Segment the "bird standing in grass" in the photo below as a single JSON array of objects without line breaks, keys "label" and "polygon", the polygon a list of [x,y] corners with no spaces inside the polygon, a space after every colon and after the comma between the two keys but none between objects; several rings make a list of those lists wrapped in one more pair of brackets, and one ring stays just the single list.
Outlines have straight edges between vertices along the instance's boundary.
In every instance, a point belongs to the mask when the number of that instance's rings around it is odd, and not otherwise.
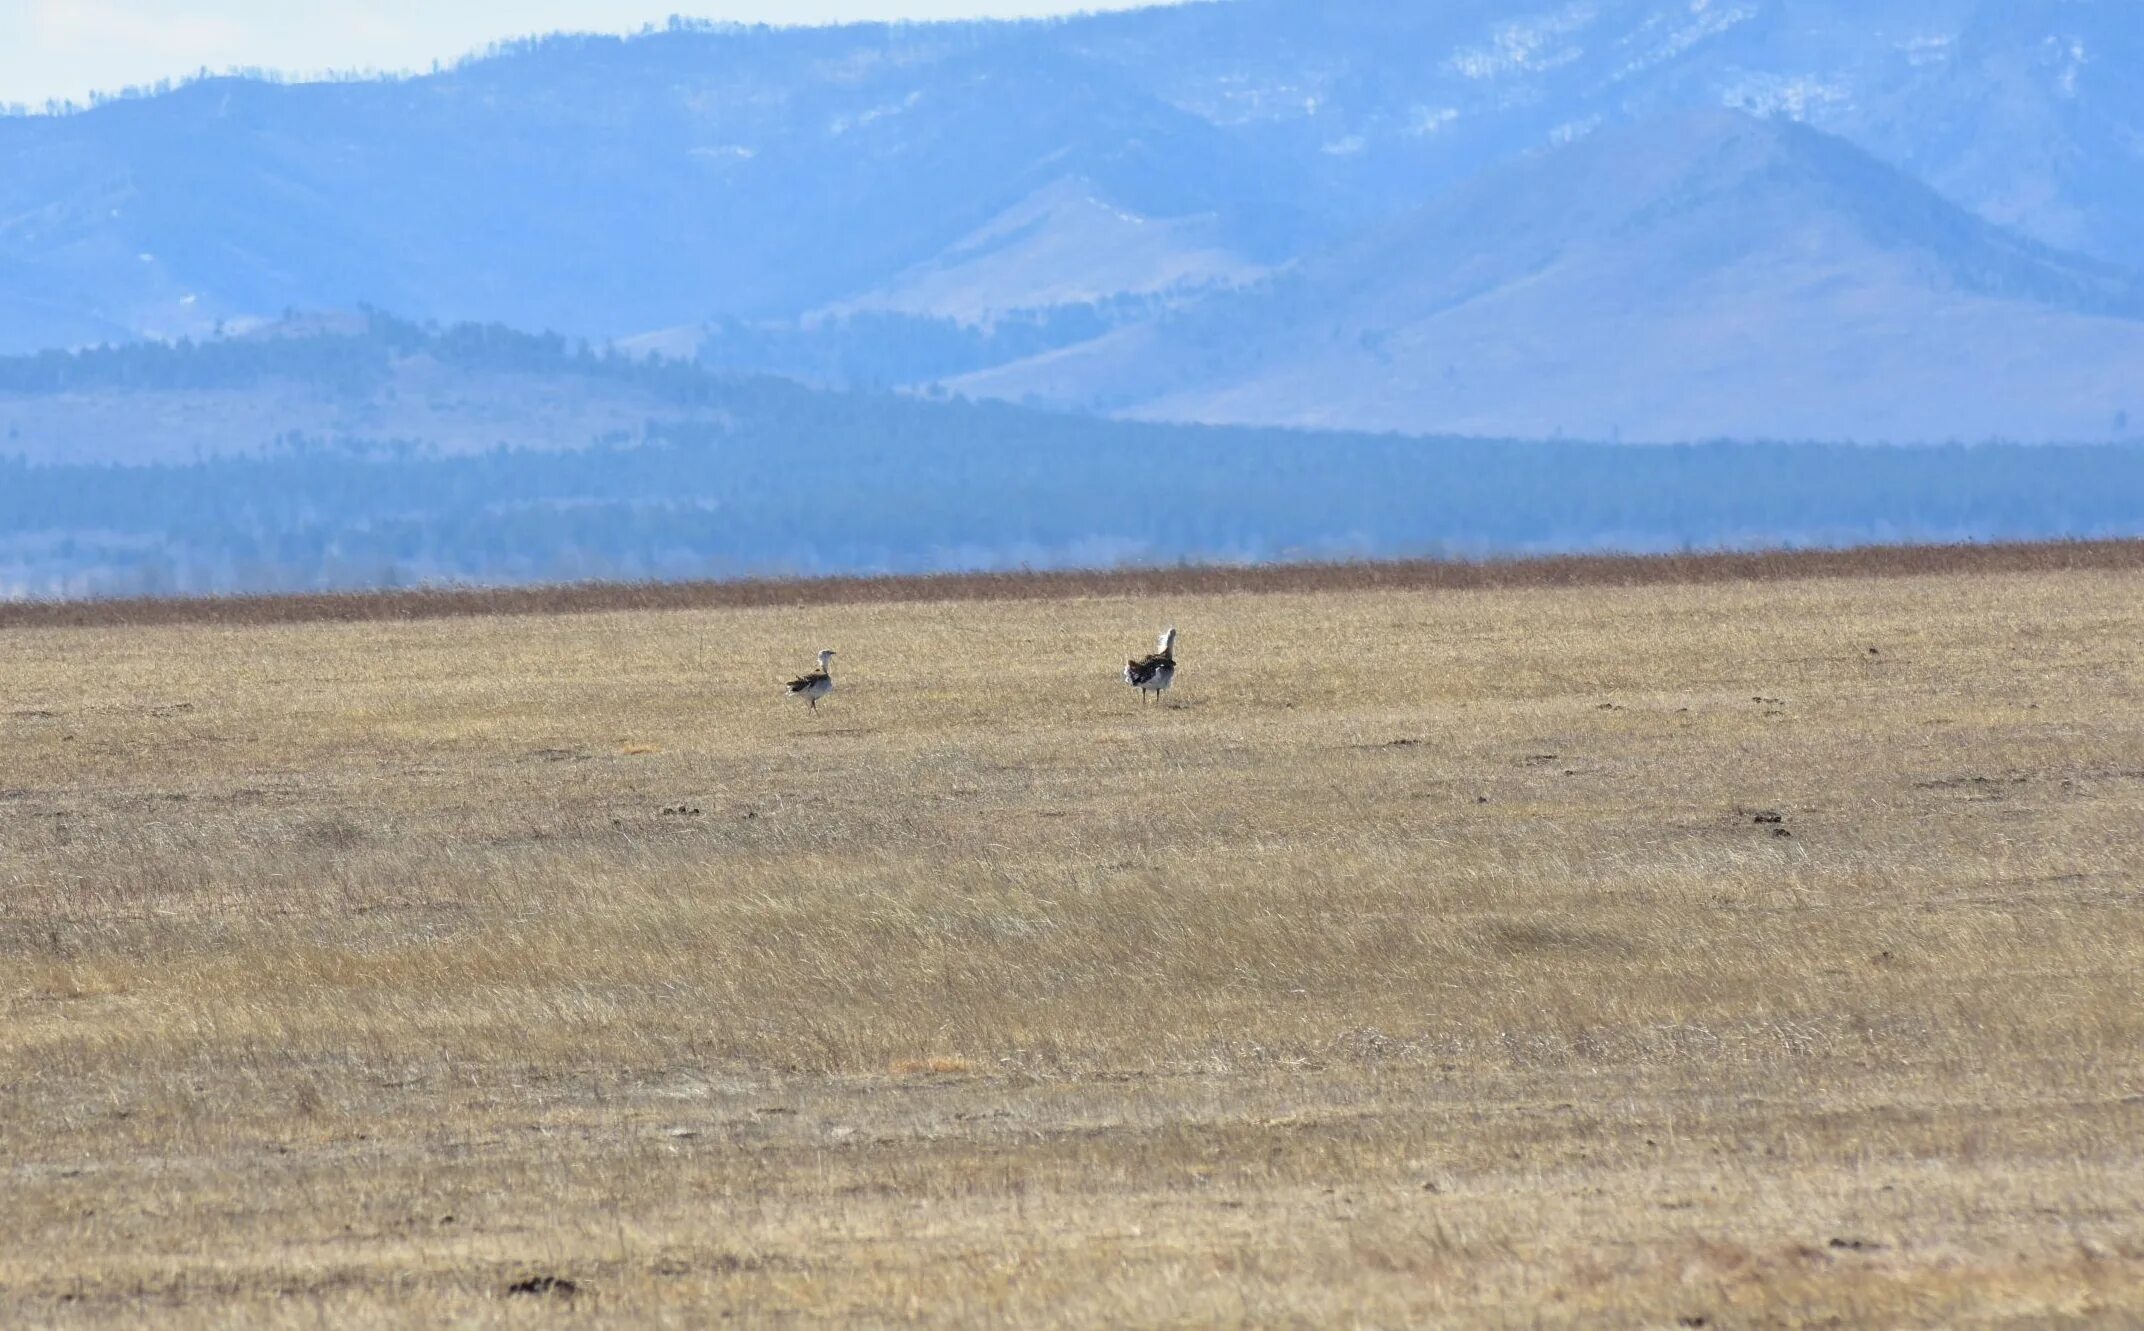
[{"label": "bird standing in grass", "polygon": [[1141,691],[1142,695],[1158,698],[1172,686],[1177,667],[1173,652],[1178,630],[1171,627],[1160,636],[1155,654],[1127,661],[1124,677],[1126,683]]},{"label": "bird standing in grass", "polygon": [[831,660],[837,654],[831,650],[822,650],[818,655],[818,669],[788,682],[786,689],[790,696],[805,699],[812,710],[816,709],[817,702],[833,690],[834,684],[830,671]]}]

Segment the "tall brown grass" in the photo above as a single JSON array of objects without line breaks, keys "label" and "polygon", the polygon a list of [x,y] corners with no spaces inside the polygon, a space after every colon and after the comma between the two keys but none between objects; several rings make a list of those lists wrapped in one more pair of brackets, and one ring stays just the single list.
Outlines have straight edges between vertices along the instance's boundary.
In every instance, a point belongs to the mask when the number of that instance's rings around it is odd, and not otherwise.
[{"label": "tall brown grass", "polygon": [[0,628],[367,622],[473,617],[988,601],[1058,600],[1080,596],[1133,597],[1666,586],[1844,577],[1919,577],[1970,574],[2144,569],[2144,541],[2104,540],[1636,555],[1579,555],[1529,558],[1247,565],[1194,565],[1108,570],[658,583],[596,583],[518,587],[211,597],[0,602]]},{"label": "tall brown grass", "polygon": [[[710,1325],[2106,1326],[2144,1319],[2144,932],[2135,831],[2144,812],[2144,580],[2125,547],[1959,554],[1910,578],[1831,578],[1833,556],[1759,563],[1790,582],[1687,575],[1455,590],[1366,571],[1061,583],[1076,596],[851,600],[545,616],[13,628],[0,644],[0,1320],[25,1326]],[[1114,674],[1166,622],[1184,630],[1173,705],[1144,709]],[[785,703],[777,682],[834,646],[840,688],[815,714]]]}]

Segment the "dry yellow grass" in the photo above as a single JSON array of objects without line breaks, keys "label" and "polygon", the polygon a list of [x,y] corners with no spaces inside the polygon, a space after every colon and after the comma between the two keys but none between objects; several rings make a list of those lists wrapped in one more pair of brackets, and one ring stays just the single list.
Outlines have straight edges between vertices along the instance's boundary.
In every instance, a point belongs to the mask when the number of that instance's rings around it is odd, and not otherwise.
[{"label": "dry yellow grass", "polygon": [[[0,649],[0,1324],[224,1326],[637,1324],[1990,1326],[2105,1325],[2144,1317],[2144,666],[2144,573],[2076,572],[1736,585],[853,605],[399,623],[13,630]],[[1176,707],[1144,709],[1113,673],[1166,620],[1185,630]],[[841,689],[814,715],[781,699],[776,683],[834,646]]]}]

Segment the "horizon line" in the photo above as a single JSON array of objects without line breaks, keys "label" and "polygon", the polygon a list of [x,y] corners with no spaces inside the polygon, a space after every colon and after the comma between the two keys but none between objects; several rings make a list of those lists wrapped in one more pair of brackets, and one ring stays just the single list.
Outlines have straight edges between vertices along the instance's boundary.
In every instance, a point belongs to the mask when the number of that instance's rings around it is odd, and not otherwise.
[{"label": "horizon line", "polygon": [[252,64],[203,65],[149,82],[91,89],[79,94],[33,102],[0,100],[0,119],[62,117],[87,113],[112,104],[156,99],[206,83],[237,81],[276,87],[412,82],[451,75],[478,64],[519,54],[554,42],[585,41],[637,42],[678,35],[723,35],[762,32],[836,32],[865,29],[920,29],[991,25],[1007,27],[1064,25],[1101,17],[1198,4],[1224,4],[1235,0],[1121,0],[1096,7],[1091,0],[1080,7],[1033,15],[858,19],[752,20],[691,17],[673,13],[664,20],[647,20],[635,28],[617,29],[571,27],[504,35],[480,45],[422,63],[390,67],[359,66],[306,68]]}]

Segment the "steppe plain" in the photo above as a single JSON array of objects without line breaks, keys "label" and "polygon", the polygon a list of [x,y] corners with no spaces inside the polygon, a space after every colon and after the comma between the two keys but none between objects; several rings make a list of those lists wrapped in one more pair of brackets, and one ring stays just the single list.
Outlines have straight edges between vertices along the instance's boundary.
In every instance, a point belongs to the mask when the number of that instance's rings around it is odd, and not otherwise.
[{"label": "steppe plain", "polygon": [[[2144,551],[2099,546],[1446,570],[1325,570],[414,599],[0,610],[0,1321],[10,1326],[771,1325],[2104,1326],[2144,1318]],[[1116,674],[1172,622],[1185,665],[1166,707],[1143,706]],[[838,691],[813,714],[779,695],[820,646],[837,648]]]}]

